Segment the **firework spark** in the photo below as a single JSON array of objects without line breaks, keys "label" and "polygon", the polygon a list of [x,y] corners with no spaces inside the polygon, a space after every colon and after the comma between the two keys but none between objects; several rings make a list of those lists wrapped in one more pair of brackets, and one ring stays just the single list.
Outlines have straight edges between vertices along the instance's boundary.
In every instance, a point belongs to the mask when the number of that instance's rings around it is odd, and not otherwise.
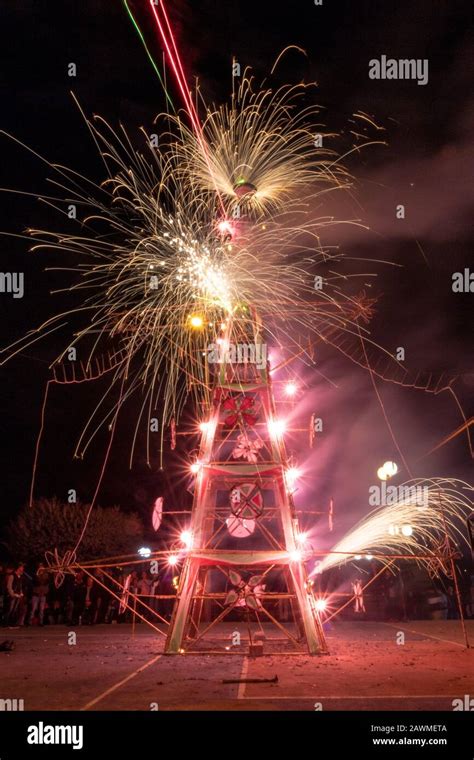
[{"label": "firework spark", "polygon": [[[340,183],[327,168],[318,170],[317,151],[309,146],[310,130],[302,126],[302,116],[292,112],[288,101],[294,94],[291,88],[271,97],[269,90],[253,97],[246,88],[230,110],[217,111],[207,122],[211,137],[206,137],[206,161],[195,134],[180,126],[175,137],[156,149],[147,135],[147,157],[134,148],[124,128],[116,133],[102,118],[86,121],[108,171],[108,179],[99,187],[70,169],[51,165],[57,174],[55,185],[64,193],[63,204],[74,203],[80,210],[79,233],[30,230],[35,250],[46,248],[78,255],[77,266],[56,268],[70,273],[75,280],[64,290],[85,295],[79,307],[57,315],[5,351],[9,357],[79,314],[86,315],[86,324],[76,331],[52,366],[62,362],[67,349],[77,346],[86,367],[112,343],[123,360],[114,366],[109,389],[96,407],[79,440],[75,455],[82,457],[96,432],[104,425],[113,426],[120,406],[140,387],[144,396],[137,425],[159,405],[162,410],[163,427],[173,418],[177,418],[190,391],[208,400],[212,380],[206,362],[207,348],[221,339],[225,328],[228,339],[238,341],[248,330],[250,305],[258,304],[270,337],[295,341],[295,332],[306,328],[325,337],[331,329],[356,331],[350,315],[351,300],[329,282],[323,291],[315,291],[314,274],[320,262],[340,257],[321,248],[319,231],[333,220],[314,218],[307,214],[295,224],[295,205],[283,208],[286,193],[311,182],[320,183],[323,175],[327,186],[339,189]],[[255,198],[257,212],[267,211],[265,222],[250,216],[233,239],[216,213],[216,190],[205,186],[208,160],[212,162],[219,191],[232,198],[231,183],[239,184],[239,172],[247,165],[249,182],[260,186]],[[236,123],[232,139],[242,141],[233,170],[223,158],[230,149],[228,141],[218,144],[218,129],[226,130],[226,119]],[[104,413],[104,400],[114,386],[122,388],[119,400]],[[224,185],[224,164],[230,177]]]},{"label": "firework spark", "polygon": [[[361,338],[393,362],[393,357],[371,341],[367,330],[358,322],[359,303],[351,292],[352,278],[337,272],[342,253],[324,247],[319,236],[326,227],[339,222],[317,215],[318,206],[308,202],[327,192],[349,188],[351,180],[338,157],[315,142],[317,107],[297,108],[307,89],[303,86],[253,92],[250,79],[245,76],[230,105],[208,111],[201,130],[189,130],[178,117],[167,116],[169,126],[157,146],[146,132],[146,154],[135,149],[125,129],[114,131],[103,119],[85,120],[109,175],[100,187],[71,169],[50,164],[56,173],[54,183],[64,197],[45,200],[63,212],[65,205],[74,204],[78,209],[79,233],[31,230],[35,250],[46,248],[78,256],[75,267],[57,267],[70,273],[73,282],[64,290],[81,295],[80,305],[51,319],[4,351],[8,359],[36,340],[83,317],[83,326],[75,329],[52,366],[57,368],[72,345],[78,349],[87,376],[93,362],[112,348],[115,357],[109,383],[80,436],[75,454],[82,458],[95,435],[104,425],[113,430],[120,408],[137,390],[142,397],[131,449],[131,461],[140,427],[160,409],[162,450],[165,425],[178,418],[190,393],[196,401],[209,402],[213,379],[207,358],[209,348],[224,338],[235,343],[247,341],[252,309],[256,306],[265,326],[264,341],[300,351],[300,337],[309,333],[366,367],[366,350],[360,355]],[[357,357],[346,349],[351,340],[360,348]],[[325,265],[324,283],[319,274]],[[237,201],[240,215],[234,215]]]},{"label": "firework spark", "polygon": [[322,145],[335,135],[321,134],[322,126],[318,122],[320,109],[316,106],[300,107],[309,89],[308,85],[284,86],[275,91],[268,89],[252,90],[252,79],[244,74],[237,92],[233,95],[231,103],[212,108],[207,108],[201,131],[197,134],[187,127],[178,116],[173,119],[181,138],[177,146],[180,157],[180,175],[184,181],[193,183],[195,193],[215,208],[216,192],[220,195],[229,214],[249,215],[254,219],[294,205],[302,209],[310,196],[315,197],[326,192],[351,187],[351,179],[336,152]]},{"label": "firework spark", "polygon": [[395,503],[380,507],[366,516],[332,548],[331,553],[322,560],[313,573],[320,573],[357,557],[372,555],[384,563],[390,562],[392,558],[408,555],[414,558],[423,557],[417,561],[430,567],[436,555],[435,546],[440,546],[448,532],[456,544],[458,538],[465,542],[465,534],[460,528],[459,520],[472,514],[474,488],[466,483],[455,479],[440,478],[424,479],[419,478],[404,482],[400,488],[399,496]]}]

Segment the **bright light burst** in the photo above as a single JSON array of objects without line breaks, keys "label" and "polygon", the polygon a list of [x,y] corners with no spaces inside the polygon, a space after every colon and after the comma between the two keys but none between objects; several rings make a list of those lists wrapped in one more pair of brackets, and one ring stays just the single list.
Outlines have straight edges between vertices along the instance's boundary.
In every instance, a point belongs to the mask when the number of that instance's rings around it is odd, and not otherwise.
[{"label": "bright light burst", "polygon": [[287,489],[289,493],[294,493],[297,489],[296,485],[299,478],[301,474],[297,467],[289,467],[285,472],[285,481]]},{"label": "bright light burst", "polygon": [[[147,136],[147,157],[134,148],[124,128],[116,132],[100,117],[86,122],[108,172],[108,178],[99,188],[73,170],[54,165],[55,183],[64,193],[62,203],[78,206],[78,233],[31,230],[35,250],[46,248],[77,255],[77,265],[57,268],[69,272],[74,282],[62,290],[85,295],[80,304],[54,317],[5,350],[8,359],[39,338],[68,324],[74,326],[53,366],[61,364],[68,349],[76,345],[86,372],[112,350],[116,361],[107,373],[110,382],[81,433],[74,455],[82,458],[97,432],[105,426],[112,430],[123,403],[139,390],[141,401],[130,453],[131,462],[140,426],[158,410],[161,417],[161,452],[166,425],[179,416],[190,393],[196,401],[209,402],[214,373],[207,360],[209,347],[223,340],[245,343],[256,306],[265,326],[267,340],[299,347],[299,336],[308,332],[337,347],[341,334],[359,337],[353,298],[340,290],[346,279],[333,274],[322,289],[315,290],[314,278],[320,264],[330,262],[333,273],[342,255],[322,248],[319,237],[321,228],[336,222],[330,218],[320,218],[308,209],[308,199],[351,184],[337,156],[314,144],[316,108],[296,106],[307,90],[302,86],[252,92],[250,81],[246,77],[230,105],[207,113],[200,139],[178,119],[167,116],[173,129],[157,148]],[[230,221],[235,198],[242,202],[243,217]],[[76,330],[76,318],[83,317],[83,325]],[[147,437],[147,461],[150,455]]]},{"label": "bright light burst", "polygon": [[315,600],[315,609],[319,612],[323,612],[327,609],[328,604],[327,600],[323,598],[319,598]]},{"label": "bright light burst", "polygon": [[271,436],[276,439],[280,438],[284,433],[286,429],[286,424],[284,420],[280,419],[271,419],[268,423],[268,428]]},{"label": "bright light burst", "polygon": [[180,541],[185,545],[188,550],[192,548],[193,542],[193,535],[191,531],[189,530],[183,530],[180,535]]},{"label": "bright light burst", "polygon": [[175,121],[182,138],[177,147],[181,158],[179,172],[183,180],[194,184],[194,192],[215,207],[217,192],[230,216],[238,206],[240,212],[255,217],[272,214],[291,203],[302,204],[307,193],[323,192],[350,185],[351,180],[335,152],[321,145],[321,138],[316,127],[321,109],[317,106],[304,105],[309,85],[284,85],[275,91],[268,89],[253,89],[253,81],[246,71],[229,104],[207,109],[200,134],[196,134],[177,117]]}]

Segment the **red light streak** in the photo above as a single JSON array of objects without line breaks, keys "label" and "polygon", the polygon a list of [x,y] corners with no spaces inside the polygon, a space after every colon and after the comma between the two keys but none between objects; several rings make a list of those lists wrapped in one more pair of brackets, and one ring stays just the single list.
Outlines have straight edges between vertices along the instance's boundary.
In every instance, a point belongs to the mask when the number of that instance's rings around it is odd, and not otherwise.
[{"label": "red light streak", "polygon": [[174,55],[167,38],[165,30],[159,16],[154,0],[150,0],[150,5],[162,39],[173,71],[174,73],[193,127],[199,142],[211,176],[212,176],[222,210],[225,216],[226,211],[216,183],[215,181],[206,146],[203,138],[201,125],[190,94],[187,87],[185,75],[176,44],[166,11],[164,5],[163,0],[160,0],[160,6],[168,31],[171,42],[175,55]]}]

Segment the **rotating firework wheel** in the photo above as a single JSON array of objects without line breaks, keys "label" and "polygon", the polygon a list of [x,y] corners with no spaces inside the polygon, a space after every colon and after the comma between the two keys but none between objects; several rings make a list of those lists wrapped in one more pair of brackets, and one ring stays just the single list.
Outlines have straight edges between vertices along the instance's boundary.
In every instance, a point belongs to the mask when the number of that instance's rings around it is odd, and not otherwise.
[{"label": "rotating firework wheel", "polygon": [[242,483],[234,486],[230,491],[229,496],[230,508],[233,515],[238,518],[250,520],[258,519],[262,515],[264,508],[263,496],[261,488],[255,483]]},{"label": "rotating firework wheel", "polygon": [[222,406],[225,414],[224,424],[228,427],[232,428],[238,425],[242,428],[250,427],[254,427],[258,419],[258,416],[255,404],[255,399],[244,394],[238,394],[240,395],[231,397],[225,400]]}]

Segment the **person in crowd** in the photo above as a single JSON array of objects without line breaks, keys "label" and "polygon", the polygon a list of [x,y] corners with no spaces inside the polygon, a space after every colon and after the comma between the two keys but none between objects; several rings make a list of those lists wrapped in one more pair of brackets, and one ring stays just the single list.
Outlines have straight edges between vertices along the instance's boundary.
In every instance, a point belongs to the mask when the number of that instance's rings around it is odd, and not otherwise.
[{"label": "person in crowd", "polygon": [[2,625],[5,623],[6,619],[8,603],[7,588],[7,578],[9,574],[13,573],[13,566],[6,565],[2,565],[0,571],[0,624]]},{"label": "person in crowd", "polygon": [[89,576],[86,579],[85,584],[83,606],[81,621],[83,625],[90,625],[94,624],[94,619],[96,607],[97,597],[96,591],[97,587],[93,577]]},{"label": "person in crowd", "polygon": [[74,613],[74,599],[75,575],[67,574],[59,590],[60,600],[64,615],[64,622],[67,626],[71,626],[72,624]]},{"label": "person in crowd", "polygon": [[39,563],[36,574],[33,580],[33,584],[29,620],[29,625],[32,625],[37,614],[38,618],[38,622],[40,626],[44,626],[44,614],[47,602],[47,598],[49,591],[49,575],[43,563]]},{"label": "person in crowd", "polygon": [[72,593],[73,610],[72,619],[72,625],[81,625],[85,609],[86,593],[86,586],[83,572],[79,571],[75,574],[74,585]]},{"label": "person in crowd", "polygon": [[60,597],[54,595],[48,599],[47,607],[46,612],[46,618],[49,625],[59,625],[64,623],[64,609]]},{"label": "person in crowd", "polygon": [[457,600],[454,587],[453,585],[449,585],[447,589],[447,605],[448,611],[447,615],[448,619],[459,619],[459,613]]},{"label": "person in crowd", "polygon": [[26,613],[26,585],[24,577],[24,564],[20,563],[12,573],[8,575],[7,580],[6,591],[8,599],[6,622],[7,626],[19,626],[23,625]]}]

